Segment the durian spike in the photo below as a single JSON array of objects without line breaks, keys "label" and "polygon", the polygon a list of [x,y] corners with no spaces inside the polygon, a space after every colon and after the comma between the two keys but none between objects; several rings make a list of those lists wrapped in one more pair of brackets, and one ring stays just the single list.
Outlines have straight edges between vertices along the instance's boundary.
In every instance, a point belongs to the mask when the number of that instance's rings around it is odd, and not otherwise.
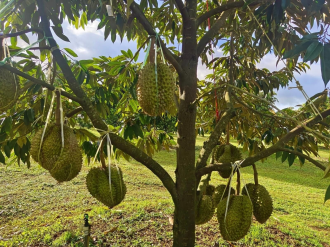
[{"label": "durian spike", "polygon": [[252,165],[254,172],[254,179],[255,185],[256,185],[260,184],[258,182],[258,174],[257,169],[255,164]]}]

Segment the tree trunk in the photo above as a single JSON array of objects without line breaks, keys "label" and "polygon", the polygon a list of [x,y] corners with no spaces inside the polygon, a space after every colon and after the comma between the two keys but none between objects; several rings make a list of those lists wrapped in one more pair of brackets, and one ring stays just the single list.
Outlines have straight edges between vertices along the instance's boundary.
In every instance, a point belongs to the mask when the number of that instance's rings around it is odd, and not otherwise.
[{"label": "tree trunk", "polygon": [[176,184],[178,198],[175,205],[175,209],[173,233],[173,246],[178,247],[193,247],[195,243],[195,200],[196,196],[195,157],[195,131],[196,107],[191,104],[196,98],[197,86],[197,66],[198,62],[197,51],[196,28],[195,23],[197,1],[187,1],[187,8],[189,15],[189,20],[183,24],[182,64],[183,73],[180,77],[180,104],[178,118],[178,123],[177,144],[178,142],[177,155]]}]

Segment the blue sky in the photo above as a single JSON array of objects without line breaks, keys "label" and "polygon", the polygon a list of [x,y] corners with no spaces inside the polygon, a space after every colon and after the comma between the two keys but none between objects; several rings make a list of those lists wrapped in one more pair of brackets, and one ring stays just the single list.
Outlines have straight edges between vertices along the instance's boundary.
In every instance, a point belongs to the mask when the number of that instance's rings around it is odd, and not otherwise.
[{"label": "blue sky", "polygon": [[[113,57],[121,54],[121,50],[131,49],[133,53],[137,50],[135,42],[129,42],[124,39],[122,43],[119,38],[113,43],[109,39],[105,41],[104,40],[103,30],[97,30],[98,22],[95,21],[87,26],[85,30],[81,29],[77,30],[72,26],[67,23],[63,24],[64,33],[70,40],[72,42],[65,42],[59,39],[57,39],[60,48],[69,48],[75,51],[78,55],[78,60],[87,59],[100,56],[109,56]],[[311,65],[311,69],[304,74],[300,75],[296,73],[295,75],[297,79],[301,84],[308,95],[312,96],[317,93],[323,91],[325,87],[321,76],[320,63]],[[279,108],[294,107],[305,102],[305,99],[301,92],[297,89],[290,89],[287,88],[281,89],[277,92],[278,103],[276,104]],[[284,65],[280,62],[276,68],[276,62],[277,60],[273,54],[267,54],[258,66],[261,68],[267,68],[272,71],[282,68]],[[198,76],[201,80],[210,72],[205,67],[200,64],[198,68]],[[139,61],[143,61],[143,53],[140,53]],[[295,86],[295,82],[290,82],[291,87]],[[216,55],[221,54],[221,50],[217,50]]]}]

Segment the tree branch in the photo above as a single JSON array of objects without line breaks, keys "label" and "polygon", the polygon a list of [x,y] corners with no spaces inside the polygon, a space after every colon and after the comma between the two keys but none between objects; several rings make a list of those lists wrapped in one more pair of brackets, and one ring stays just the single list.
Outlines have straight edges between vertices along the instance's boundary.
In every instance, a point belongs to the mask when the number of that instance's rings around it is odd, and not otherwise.
[{"label": "tree branch", "polygon": [[[2,66],[1,67],[6,69],[10,71],[15,74],[16,74],[24,78],[29,80],[34,83],[53,91],[55,90],[55,87],[43,81],[33,77],[7,64]],[[64,91],[62,91],[61,94],[66,97],[76,102],[80,103],[81,99],[71,94]]]},{"label": "tree branch", "polygon": [[209,18],[217,14],[220,14],[225,11],[235,8],[241,7],[244,5],[244,1],[238,1],[236,2],[231,2],[220,6],[200,15],[197,19],[196,27],[198,28],[199,24],[200,25]]},{"label": "tree branch", "polygon": [[204,142],[197,161],[196,166],[197,169],[200,169],[206,166],[206,163],[208,158],[212,152],[213,148],[218,144],[218,141],[222,133],[226,127],[231,118],[232,118],[234,111],[231,107],[223,115],[219,121],[216,125],[208,140]]},{"label": "tree branch", "polygon": [[233,95],[234,97],[237,102],[241,105],[245,107],[255,113],[262,116],[274,119],[278,118],[287,120],[287,118],[279,116],[273,115],[269,115],[258,111],[244,103],[234,94]]},{"label": "tree branch", "polygon": [[73,110],[65,115],[67,118],[70,118],[76,114],[84,110],[83,109],[81,106]]},{"label": "tree branch", "polygon": [[187,10],[182,1],[183,0],[175,0],[177,6],[182,16],[183,21],[187,20],[189,19],[189,15]]},{"label": "tree branch", "polygon": [[[44,30],[47,37],[52,37],[48,40],[51,47],[56,48],[51,51],[55,60],[61,69],[69,85],[72,90],[81,100],[80,104],[92,122],[95,128],[101,130],[108,131],[108,126],[104,122],[79,84],[75,78],[71,70],[59,49],[55,49],[58,47],[56,42],[53,38],[50,28],[50,23],[45,11],[44,0],[37,0],[38,8],[39,13],[42,21]],[[129,155],[136,160],[144,165],[148,168],[161,180],[163,184],[172,196],[174,203],[177,199],[175,184],[173,180],[163,167],[150,157],[139,149],[124,139],[113,133],[110,133],[111,140],[113,145],[117,148],[121,150]]]},{"label": "tree branch", "polygon": [[282,148],[282,147],[278,149],[281,151],[283,151],[291,153],[304,158],[312,163],[317,167],[324,171],[327,168],[322,165],[322,164],[317,161],[313,159],[309,156],[295,150],[290,149],[286,148]]},{"label": "tree branch", "polygon": [[43,33],[43,31],[41,29],[37,28],[30,28],[32,29],[28,29],[14,33],[6,34],[0,34],[0,38],[16,37],[27,33],[32,32]]},{"label": "tree branch", "polygon": [[[270,147],[253,156],[247,158],[241,163],[241,167],[245,167],[253,165],[256,162],[271,155],[280,150],[284,148],[284,145],[297,135],[305,131],[305,128],[302,126],[298,126],[293,129],[287,134],[278,141],[277,143]],[[227,171],[231,170],[231,164],[228,163],[224,164],[213,164],[196,170],[196,178],[199,179],[203,176],[213,171]],[[322,120],[319,115],[305,122],[302,124],[311,127],[318,123]],[[330,108],[321,113],[322,117],[324,118],[330,115]],[[323,170],[321,166],[312,163]],[[309,156],[305,157],[307,159],[307,158]],[[308,158],[311,162],[310,158]],[[292,151],[291,149],[288,150]]]},{"label": "tree branch", "polygon": [[219,30],[225,23],[227,18],[231,13],[231,11],[225,11],[227,12],[222,12],[220,17],[218,19],[213,25],[210,29],[210,30],[206,32],[206,34],[202,37],[197,46],[197,54],[199,57],[206,46],[219,31]]},{"label": "tree branch", "polygon": [[[133,0],[133,2],[130,6],[131,11],[132,11],[137,19],[141,24],[142,25],[149,35],[156,35],[156,33],[151,24],[147,19],[144,14],[141,10],[138,4],[136,4]],[[166,46],[164,42],[160,39],[160,44],[162,48],[164,55],[168,61],[172,64],[180,76],[183,72],[182,67],[181,68],[180,62],[180,58],[171,52]]]},{"label": "tree branch", "polygon": [[174,201],[175,204],[177,199],[177,194],[175,184],[172,178],[171,177],[163,167],[153,159],[145,153],[132,144],[128,142],[124,139],[113,133],[110,133],[111,142],[113,143],[115,147],[123,151],[145,166],[155,174],[162,182],[171,195]]}]

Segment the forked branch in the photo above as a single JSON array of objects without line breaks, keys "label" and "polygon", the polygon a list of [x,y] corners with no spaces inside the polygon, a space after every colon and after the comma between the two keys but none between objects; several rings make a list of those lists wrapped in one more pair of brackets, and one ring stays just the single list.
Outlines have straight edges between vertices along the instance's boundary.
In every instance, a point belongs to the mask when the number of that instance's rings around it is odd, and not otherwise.
[{"label": "forked branch", "polygon": [[[141,10],[138,4],[136,4],[133,0],[133,2],[130,6],[130,8],[136,18],[141,24],[150,36],[151,35],[156,35],[156,32],[149,21]],[[168,61],[172,64],[178,73],[179,75],[183,73],[182,68],[180,64],[180,58],[174,54],[166,47],[165,43],[161,40],[160,39],[160,44],[164,53],[164,55]]]},{"label": "forked branch", "polygon": [[219,31],[219,30],[225,23],[227,19],[231,13],[231,11],[225,11],[227,12],[223,12],[216,22],[213,25],[210,29],[210,30],[206,32],[206,34],[202,37],[197,46],[197,55],[200,56],[206,46],[216,35]]},{"label": "forked branch", "polygon": [[183,3],[182,0],[175,0],[175,2],[182,16],[183,21],[188,20],[189,17],[188,12]]}]

